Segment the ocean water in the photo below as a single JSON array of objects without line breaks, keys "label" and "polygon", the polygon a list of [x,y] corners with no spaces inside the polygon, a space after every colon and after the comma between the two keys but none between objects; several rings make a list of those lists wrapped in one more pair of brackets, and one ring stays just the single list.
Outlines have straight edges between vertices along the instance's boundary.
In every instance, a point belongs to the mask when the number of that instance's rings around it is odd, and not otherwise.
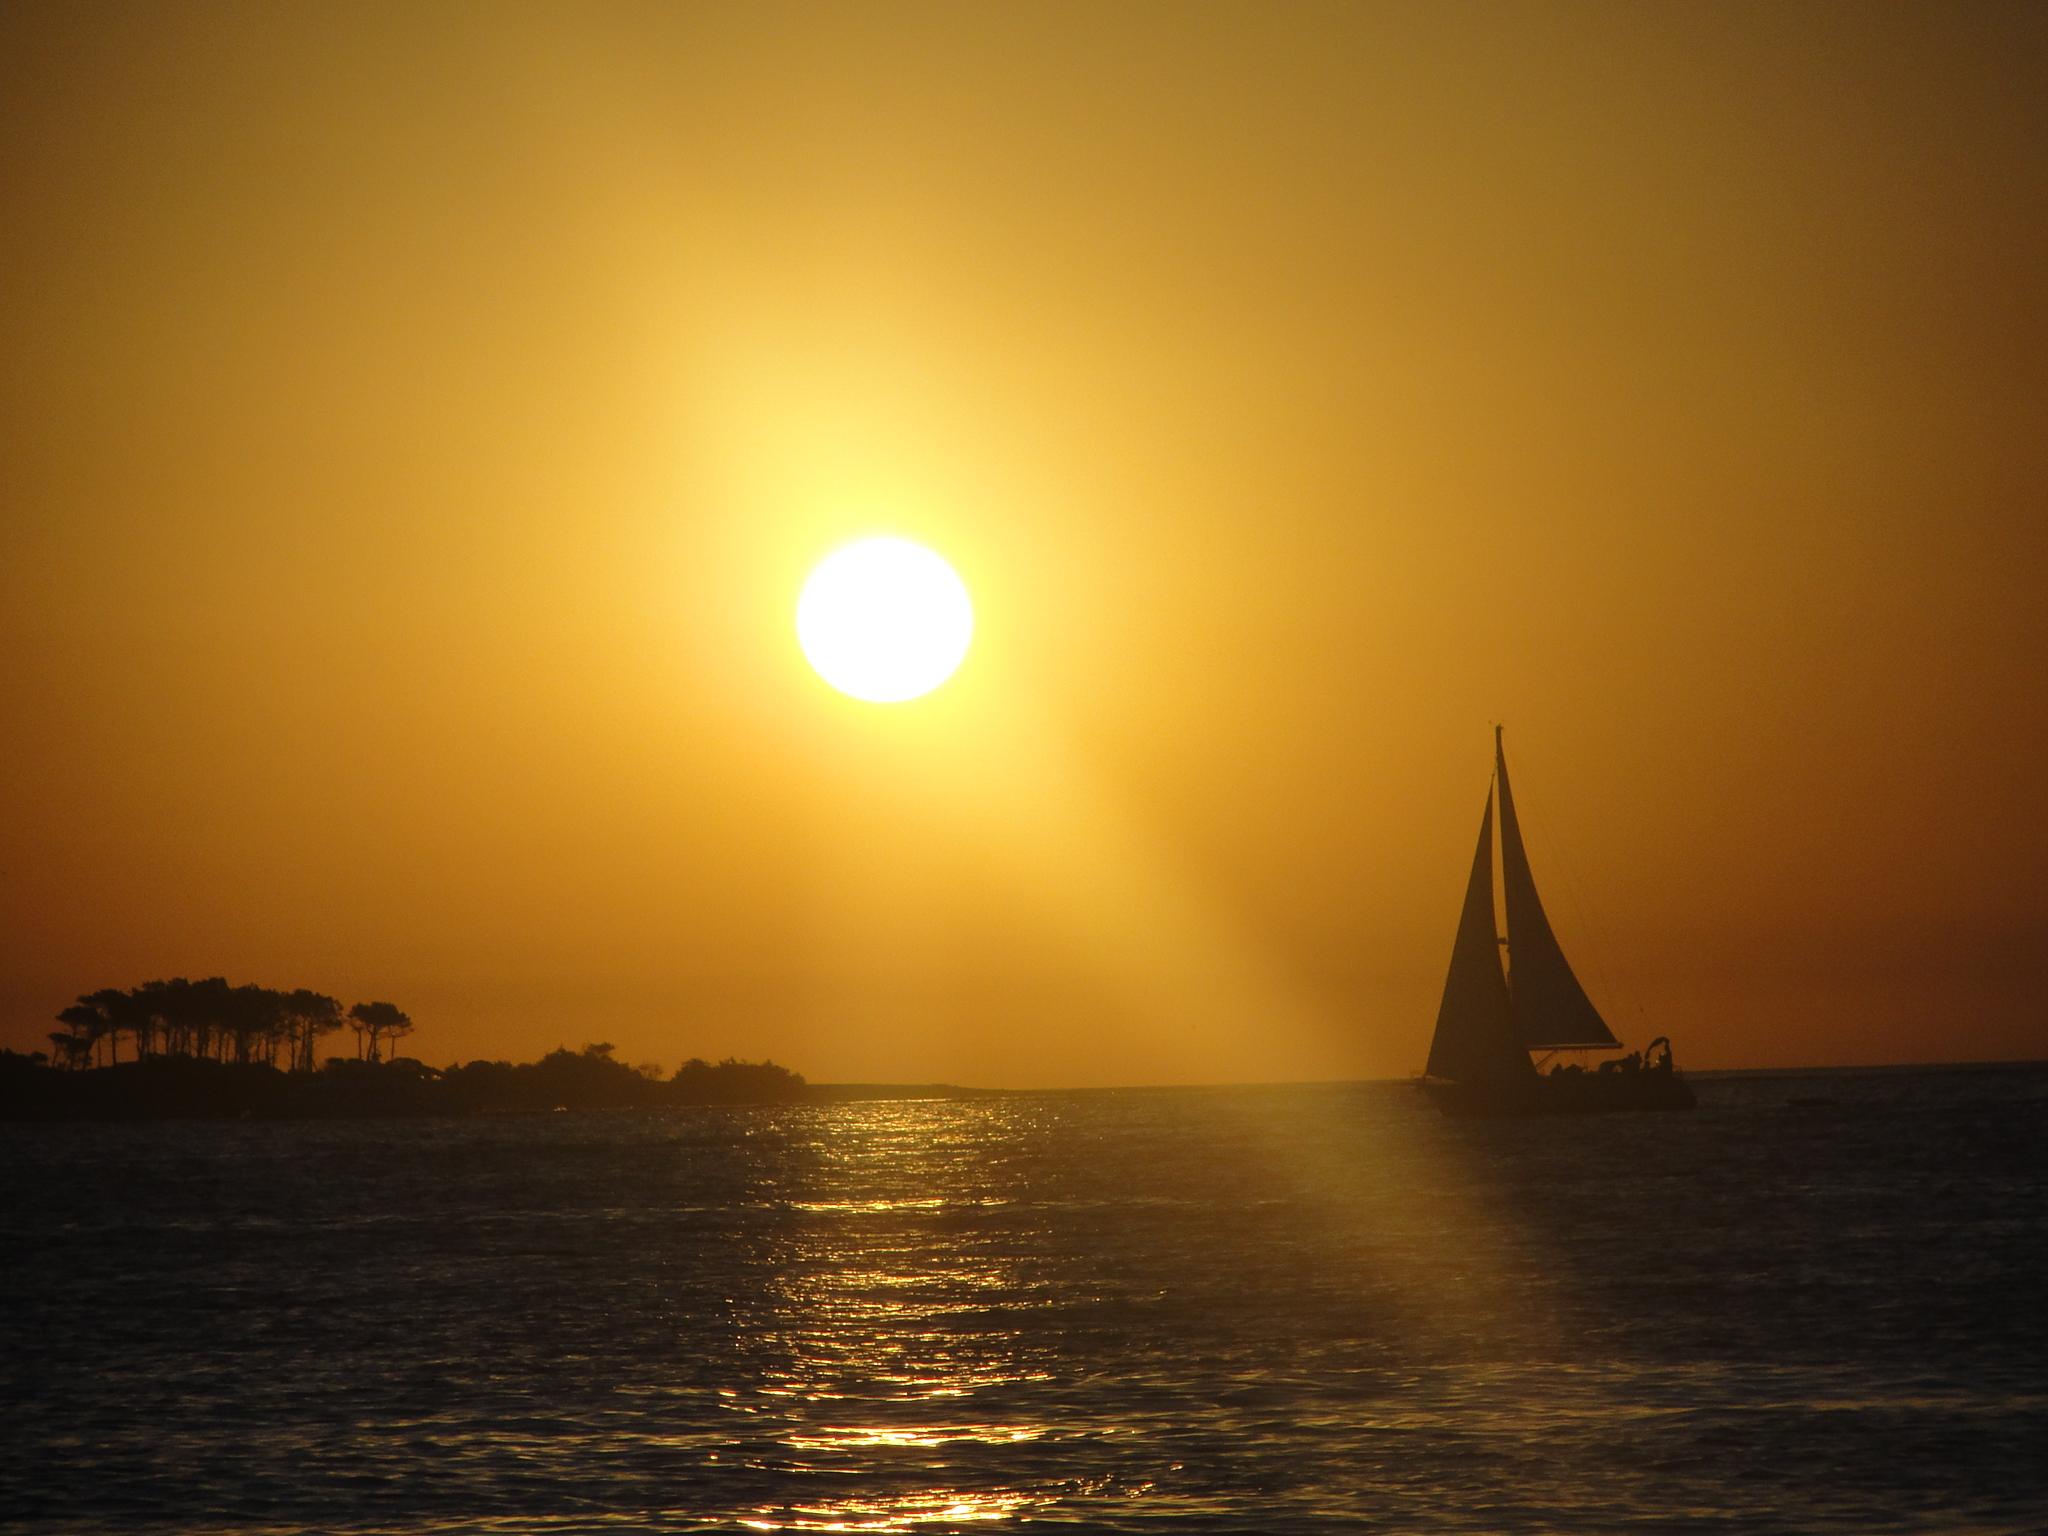
[{"label": "ocean water", "polygon": [[2035,1531],[2048,1524],[2048,1207],[2043,1179],[2048,1070],[2023,1069],[1700,1080],[1697,1113],[1487,1124],[1443,1121],[1406,1085],[1052,1093],[981,1100],[410,1123],[0,1126],[0,1522],[12,1530],[325,1531],[988,1530],[1040,1521],[1108,1531]]}]

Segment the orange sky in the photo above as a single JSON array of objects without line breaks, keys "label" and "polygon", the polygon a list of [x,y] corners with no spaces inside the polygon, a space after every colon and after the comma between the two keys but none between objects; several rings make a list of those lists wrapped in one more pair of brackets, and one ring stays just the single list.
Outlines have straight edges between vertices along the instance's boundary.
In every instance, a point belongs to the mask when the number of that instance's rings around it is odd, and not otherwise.
[{"label": "orange sky", "polygon": [[[1707,1067],[2039,1056],[2048,1046],[2048,855],[2037,749],[2048,736],[2048,431],[2048,39],[2039,8],[1709,6],[521,7],[9,7],[0,17],[0,519],[0,1043],[37,1047],[73,993],[183,973],[399,1001],[434,1063],[610,1039],[629,1060],[769,1054],[815,1077],[1019,1085],[1396,1075],[1421,1069],[1501,719],[1539,883],[1591,993],[1626,1038],[1674,1035],[1682,1064]],[[977,600],[977,647],[948,688],[892,709],[834,696],[801,662],[790,613],[808,566],[840,540],[879,529],[924,539],[954,561]]]}]

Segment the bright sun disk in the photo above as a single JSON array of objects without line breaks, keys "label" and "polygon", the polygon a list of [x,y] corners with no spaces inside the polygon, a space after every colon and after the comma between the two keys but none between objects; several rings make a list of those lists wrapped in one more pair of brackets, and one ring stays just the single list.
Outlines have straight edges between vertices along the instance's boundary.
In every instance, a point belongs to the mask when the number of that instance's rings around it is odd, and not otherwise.
[{"label": "bright sun disk", "polygon": [[949,564],[929,548],[898,537],[875,537],[845,545],[829,554],[811,573],[797,602],[796,625],[801,649],[818,674],[839,691],[868,702],[900,702],[923,695],[946,681],[961,664],[971,640],[974,613],[965,586]]}]

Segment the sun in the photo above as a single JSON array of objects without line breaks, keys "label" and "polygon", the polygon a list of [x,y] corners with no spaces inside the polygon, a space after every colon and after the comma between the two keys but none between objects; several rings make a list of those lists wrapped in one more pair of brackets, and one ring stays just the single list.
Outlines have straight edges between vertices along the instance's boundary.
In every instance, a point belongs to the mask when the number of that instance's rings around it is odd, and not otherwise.
[{"label": "sun", "polygon": [[950,678],[966,655],[973,631],[973,609],[965,586],[946,560],[922,545],[898,537],[874,537],[841,546],[821,561],[810,575],[797,602],[796,625],[800,647],[815,670],[829,685],[855,698],[878,703],[901,702],[924,695]]}]

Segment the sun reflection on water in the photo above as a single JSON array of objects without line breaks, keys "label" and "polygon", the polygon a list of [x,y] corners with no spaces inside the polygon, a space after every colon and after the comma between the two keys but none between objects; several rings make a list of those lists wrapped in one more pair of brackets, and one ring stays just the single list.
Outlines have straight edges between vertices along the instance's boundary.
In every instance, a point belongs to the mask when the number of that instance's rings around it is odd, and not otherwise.
[{"label": "sun reflection on water", "polygon": [[[1043,1411],[1042,1388],[1052,1380],[1044,1340],[1020,1328],[1041,1304],[1041,1284],[1020,1264],[1005,1173],[989,1163],[987,1126],[964,1125],[961,1104],[897,1103],[850,1107],[835,1113],[798,1185],[778,1190],[778,1206],[789,1219],[765,1314],[747,1342],[747,1375],[719,1390],[721,1405],[749,1421],[732,1450],[757,1471],[846,1480],[845,1495],[755,1508],[741,1523],[762,1530],[884,1531],[1016,1519],[1052,1496],[1025,1491],[986,1458],[996,1448],[1023,1447],[1060,1436],[1061,1425]],[[1014,1114],[992,1108],[966,1111],[965,1120]]]},{"label": "sun reflection on water", "polygon": [[1041,1438],[1046,1432],[1041,1428],[1000,1425],[955,1425],[912,1428],[829,1426],[817,1435],[785,1437],[784,1443],[799,1449],[828,1450],[867,1448],[886,1446],[936,1447],[956,1442],[971,1441],[992,1444],[1011,1444]]},{"label": "sun reflection on water", "polygon": [[963,1493],[933,1491],[883,1500],[853,1499],[806,1505],[782,1512],[764,1512],[740,1519],[740,1525],[757,1530],[880,1532],[907,1530],[923,1525],[1000,1521],[1018,1517],[1035,1502],[1028,1495],[1018,1492]]},{"label": "sun reflection on water", "polygon": [[[735,1428],[716,1460],[763,1484],[727,1514],[758,1530],[885,1530],[1048,1518],[1139,1503],[1200,1518],[1244,1495],[1232,1467],[1245,1450],[1289,1435],[1332,1446],[1365,1427],[1394,1434],[1453,1377],[1404,1388],[1385,1369],[1389,1336],[1425,1353],[1512,1362],[1521,1313],[1559,1298],[1537,1259],[1441,1169],[1449,1156],[1435,1125],[1397,1112],[1369,1130],[1351,1094],[1276,1090],[1187,1098],[858,1104],[820,1116],[771,1195],[773,1256],[760,1272],[718,1400]],[[1111,1383],[1075,1376],[1075,1361],[1127,1356],[1150,1364]],[[1233,1455],[1189,1457],[1190,1434]],[[1487,1400],[1515,1396],[1513,1383],[1471,1386]]]},{"label": "sun reflection on water", "polygon": [[942,1209],[947,1202],[939,1196],[915,1199],[884,1199],[841,1201],[794,1201],[790,1203],[791,1209],[817,1213],[883,1213],[904,1210]]}]

